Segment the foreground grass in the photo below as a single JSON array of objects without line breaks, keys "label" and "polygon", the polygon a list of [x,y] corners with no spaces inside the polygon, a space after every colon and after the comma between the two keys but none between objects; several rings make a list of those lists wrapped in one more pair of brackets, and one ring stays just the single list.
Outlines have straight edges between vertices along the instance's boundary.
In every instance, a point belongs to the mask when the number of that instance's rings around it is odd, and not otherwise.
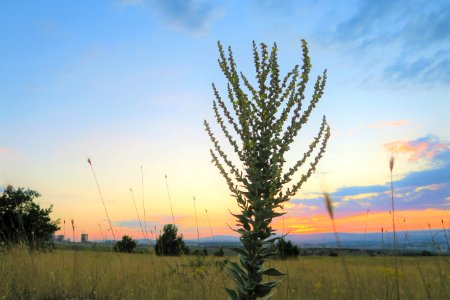
[{"label": "foreground grass", "polygon": [[[233,285],[226,273],[225,258],[165,257],[157,257],[147,254],[119,254],[107,252],[59,250],[45,253],[30,253],[24,248],[17,248],[13,250],[0,253],[0,299],[226,299],[223,287]],[[289,274],[275,291],[273,299],[396,299],[395,276],[394,262],[392,257],[345,257],[345,262],[339,257],[301,257],[297,259],[285,261],[269,261],[269,265]],[[401,257],[400,262],[399,278],[400,284],[400,295],[402,299],[450,299],[450,265],[447,257]],[[344,265],[348,268],[350,279],[345,278]]]}]

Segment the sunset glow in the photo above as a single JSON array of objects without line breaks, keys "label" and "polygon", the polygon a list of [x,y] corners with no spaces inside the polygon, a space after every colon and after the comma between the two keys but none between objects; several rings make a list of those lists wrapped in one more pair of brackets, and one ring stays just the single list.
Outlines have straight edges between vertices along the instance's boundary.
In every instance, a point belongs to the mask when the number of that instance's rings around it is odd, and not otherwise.
[{"label": "sunset glow", "polygon": [[[331,138],[325,154],[314,174],[291,201],[284,205],[285,216],[274,220],[273,227],[280,233],[302,234],[333,232],[323,198],[329,192],[336,215],[335,222],[338,232],[375,232],[392,229],[389,158],[393,155],[395,164],[392,174],[398,230],[423,230],[448,228],[450,223],[450,112],[448,52],[448,24],[446,11],[440,1],[413,3],[410,10],[381,1],[365,1],[343,4],[337,1],[317,4],[313,1],[187,1],[185,5],[169,5],[167,1],[115,0],[111,1],[31,1],[26,5],[7,0],[0,5],[0,35],[5,46],[0,49],[0,190],[9,185],[37,190],[42,196],[37,200],[44,208],[53,205],[52,217],[60,220],[61,230],[56,233],[78,239],[81,233],[88,233],[91,240],[112,239],[103,201],[117,237],[127,234],[135,238],[155,238],[165,224],[173,223],[171,208],[180,233],[191,240],[197,236],[193,199],[195,195],[200,236],[237,235],[230,228],[236,224],[230,213],[239,211],[225,181],[211,161],[209,150],[212,146],[203,127],[203,120],[214,121],[211,82],[215,83],[224,100],[228,102],[226,81],[217,63],[217,40],[232,47],[236,64],[253,81],[252,41],[278,44],[282,75],[301,62],[300,38],[308,40],[312,70],[305,101],[310,101],[315,78],[327,68],[328,79],[323,98],[286,155],[286,171],[301,158],[319,129],[322,116],[326,115],[331,128]],[[88,160],[92,162],[103,198],[99,194]],[[138,216],[149,230],[143,235]],[[225,146],[225,151],[233,155],[233,148]],[[134,205],[130,188],[134,193],[138,214]],[[219,133],[221,129],[214,124],[213,131]],[[74,219],[75,233],[69,224]],[[224,145],[227,139],[219,135]]]}]

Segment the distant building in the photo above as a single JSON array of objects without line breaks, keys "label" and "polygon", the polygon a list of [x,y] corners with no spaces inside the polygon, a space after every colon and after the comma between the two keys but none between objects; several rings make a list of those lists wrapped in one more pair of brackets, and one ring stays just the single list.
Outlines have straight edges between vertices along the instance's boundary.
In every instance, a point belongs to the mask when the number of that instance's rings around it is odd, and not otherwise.
[{"label": "distant building", "polygon": [[64,240],[65,236],[63,235],[56,235],[55,240],[57,241],[64,242]]},{"label": "distant building", "polygon": [[83,234],[85,233],[81,234],[81,242],[83,243],[87,243],[88,241],[88,234]]}]

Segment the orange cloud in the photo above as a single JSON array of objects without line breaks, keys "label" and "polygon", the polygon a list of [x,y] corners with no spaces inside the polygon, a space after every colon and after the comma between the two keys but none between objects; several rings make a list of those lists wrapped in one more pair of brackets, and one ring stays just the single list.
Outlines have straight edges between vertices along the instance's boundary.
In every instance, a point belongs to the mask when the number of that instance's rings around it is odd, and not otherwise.
[{"label": "orange cloud", "polygon": [[409,161],[415,162],[420,160],[424,158],[432,159],[439,153],[448,149],[448,143],[439,142],[436,137],[428,136],[429,137],[422,138],[412,141],[396,141],[389,143],[384,144],[384,148],[389,152],[393,154],[410,154]]},{"label": "orange cloud", "polygon": [[[424,210],[408,210],[396,211],[396,226],[398,231],[407,230],[405,231],[416,230],[428,230],[428,225],[432,229],[442,229],[442,220],[446,225],[450,224],[450,216],[447,209],[426,209]],[[364,212],[364,213],[348,216],[335,218],[335,222],[338,232],[356,233],[369,232],[378,232],[383,228],[388,231],[392,231],[392,215],[388,212]],[[292,217],[284,219],[284,232],[290,232],[291,234],[308,233],[324,233],[333,231],[330,219],[326,213],[319,215],[309,216],[302,218]],[[283,228],[283,220],[277,219],[274,224],[274,228],[281,232]]]}]

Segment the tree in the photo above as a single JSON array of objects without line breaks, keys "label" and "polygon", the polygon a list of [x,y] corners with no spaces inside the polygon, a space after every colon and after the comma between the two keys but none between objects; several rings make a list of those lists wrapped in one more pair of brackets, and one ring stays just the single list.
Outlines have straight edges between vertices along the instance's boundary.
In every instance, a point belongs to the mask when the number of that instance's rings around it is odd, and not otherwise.
[{"label": "tree", "polygon": [[[240,264],[232,263],[229,272],[237,286],[237,290],[226,289],[231,299],[254,299],[268,295],[278,282],[273,281],[262,283],[263,275],[277,276],[285,275],[274,269],[263,269],[265,259],[276,254],[274,243],[278,238],[273,238],[274,230],[270,225],[273,219],[282,215],[281,206],[299,191],[301,187],[312,174],[323,155],[330,135],[330,129],[324,115],[318,134],[312,141],[309,148],[291,168],[285,169],[285,156],[302,126],[308,121],[312,111],[323,95],[326,81],[326,70],[316,80],[312,97],[305,109],[301,110],[305,97],[305,90],[308,82],[311,65],[306,41],[302,40],[303,63],[301,68],[297,65],[281,79],[280,75],[277,55],[278,49],[275,43],[270,51],[262,42],[259,49],[253,41],[253,55],[256,72],[257,85],[253,85],[242,72],[238,72],[230,46],[227,57],[220,42],[218,42],[219,54],[219,65],[228,82],[227,91],[230,107],[226,105],[214,83],[212,87],[214,94],[213,109],[216,121],[235,154],[234,158],[228,157],[212,130],[208,122],[204,121],[205,128],[213,144],[214,149],[210,149],[212,160],[224,178],[241,211],[232,215],[236,218],[238,228],[234,230],[240,234],[240,239],[243,244],[243,249],[234,249],[239,254]],[[307,169],[298,179],[293,177],[304,164]],[[242,169],[237,167],[236,160],[240,161]],[[294,183],[287,187],[294,179]]]},{"label": "tree", "polygon": [[286,259],[289,257],[296,257],[300,254],[300,249],[290,241],[285,242],[287,241],[283,238],[281,238],[276,242],[276,247],[278,252],[278,256],[282,259]]},{"label": "tree", "polygon": [[59,220],[52,221],[50,217],[52,210],[52,206],[45,209],[40,207],[34,200],[41,196],[38,192],[28,189],[19,188],[17,189],[10,185],[5,189],[0,197],[0,242],[8,246],[11,246],[20,243],[24,243],[33,248],[37,248],[46,246],[50,243],[53,233],[60,229],[59,225]]},{"label": "tree", "polygon": [[119,252],[132,253],[136,247],[137,246],[137,242],[127,235],[122,236],[122,240],[117,242],[116,243],[113,249],[114,249],[115,252]]},{"label": "tree", "polygon": [[189,254],[189,249],[185,245],[183,240],[183,236],[177,234],[178,229],[176,225],[172,224],[166,224],[163,228],[163,233],[158,236],[155,247],[155,251],[156,255],[161,256],[178,256],[184,254]]}]

